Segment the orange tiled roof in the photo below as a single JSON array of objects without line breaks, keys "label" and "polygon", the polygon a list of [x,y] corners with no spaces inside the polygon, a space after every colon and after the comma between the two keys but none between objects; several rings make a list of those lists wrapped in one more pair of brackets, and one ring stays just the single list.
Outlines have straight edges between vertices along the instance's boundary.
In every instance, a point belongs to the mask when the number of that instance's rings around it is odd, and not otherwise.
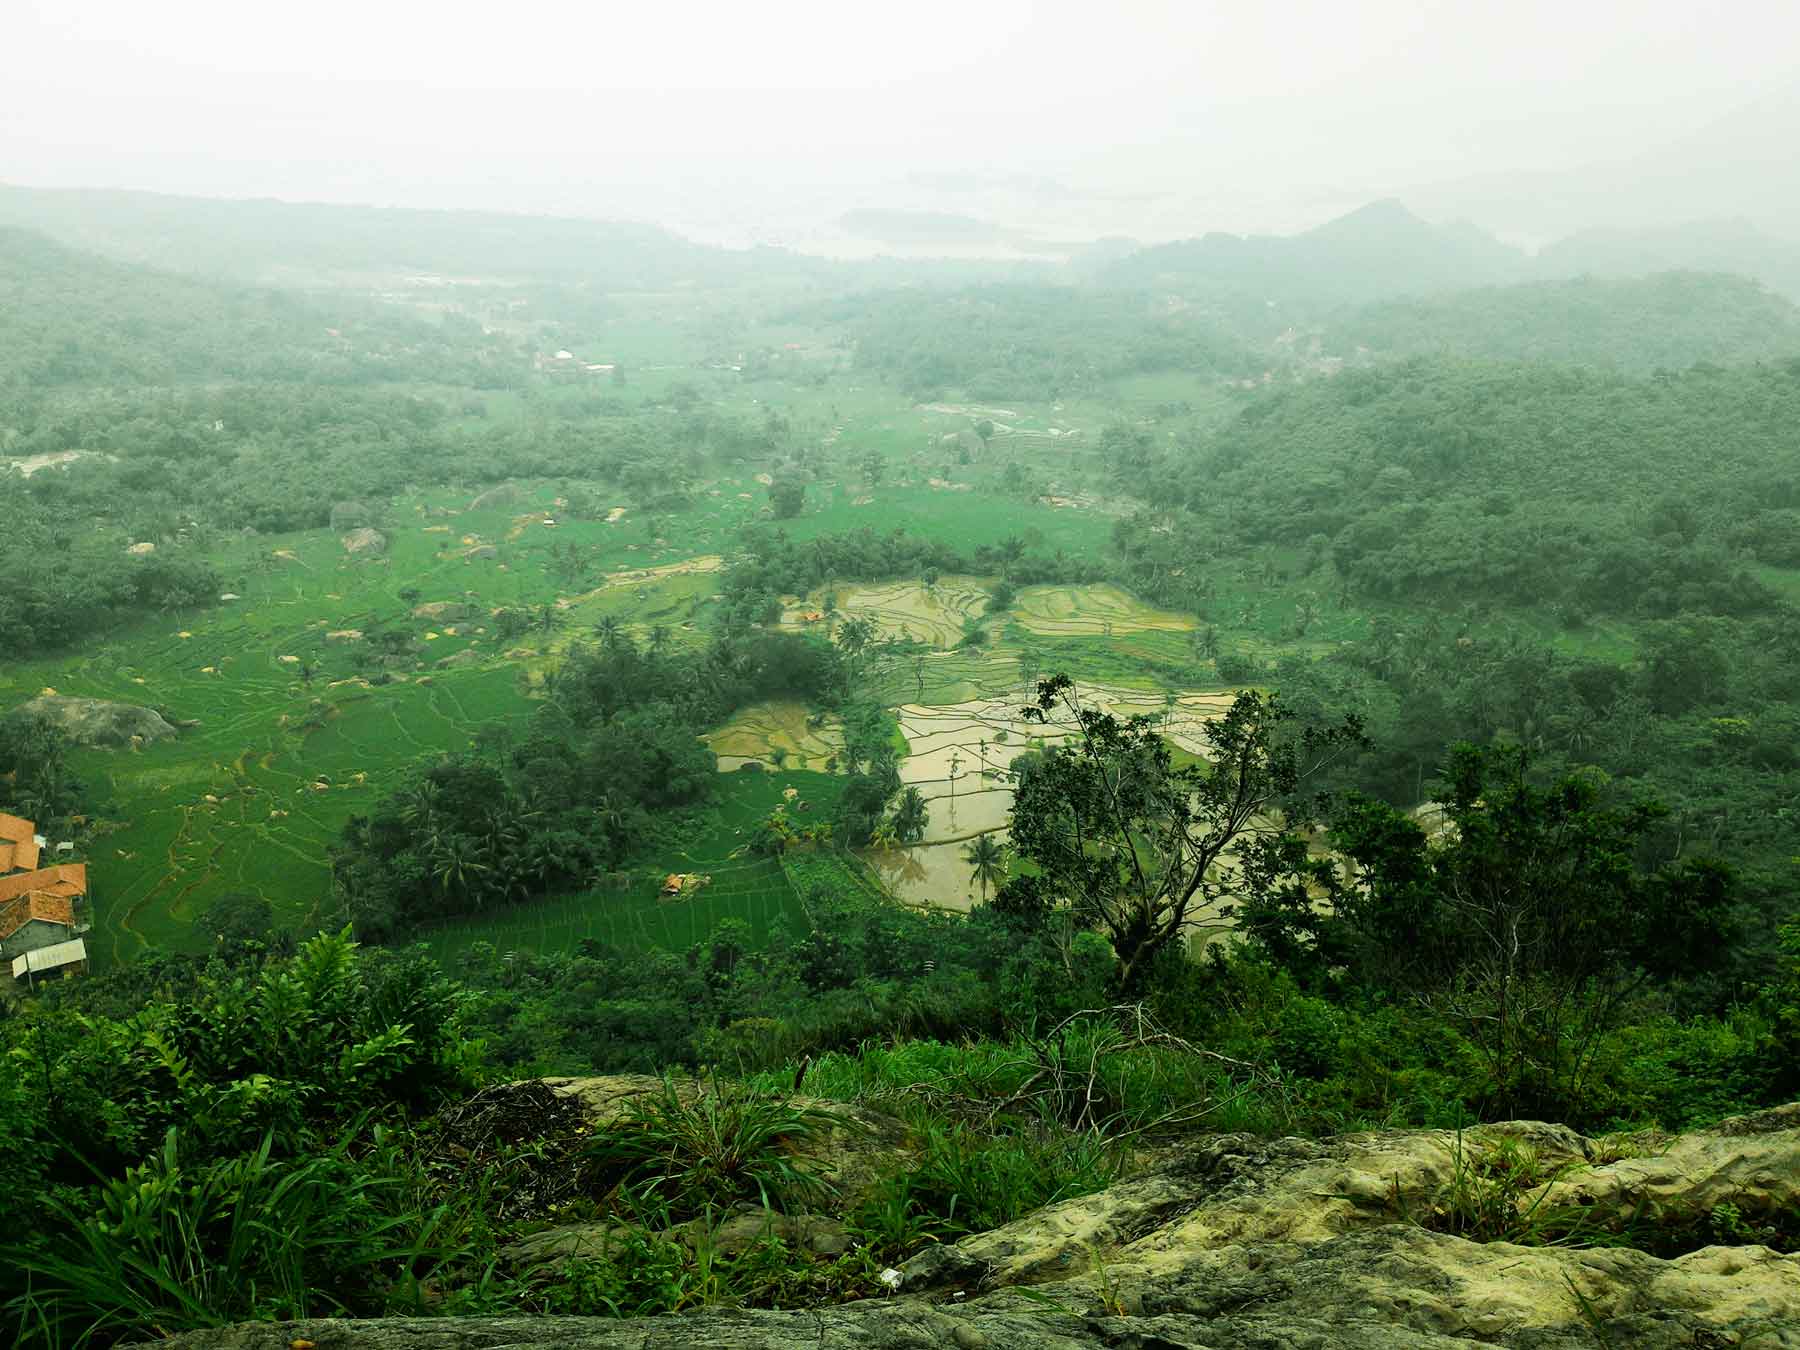
[{"label": "orange tiled roof", "polygon": [[0,905],[21,897],[36,892],[67,898],[83,895],[87,892],[86,864],[81,863],[57,865],[29,872],[19,872],[0,876]]},{"label": "orange tiled roof", "polygon": [[39,891],[18,897],[0,906],[0,940],[10,938],[28,923],[36,919],[73,928],[74,920],[72,898]]},{"label": "orange tiled roof", "polygon": [[0,874],[15,869],[32,869],[37,867],[39,856],[34,822],[8,814],[0,813]]}]

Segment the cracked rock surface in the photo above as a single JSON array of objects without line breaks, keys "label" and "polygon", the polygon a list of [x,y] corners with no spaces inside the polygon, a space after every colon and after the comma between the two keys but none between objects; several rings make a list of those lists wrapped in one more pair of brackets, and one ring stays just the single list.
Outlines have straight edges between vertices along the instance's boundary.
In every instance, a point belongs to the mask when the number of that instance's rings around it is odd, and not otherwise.
[{"label": "cracked rock surface", "polygon": [[647,1319],[402,1319],[245,1325],[178,1336],[161,1344],[186,1350],[288,1350],[298,1340],[321,1350],[503,1350],[534,1345],[583,1350],[760,1350],[794,1346],[849,1350],[1110,1347],[1126,1350],[1432,1350],[1485,1345],[1544,1350],[1602,1345],[1657,1350],[1800,1350],[1800,1257],[1756,1245],[1699,1245],[1667,1258],[1621,1246],[1525,1246],[1468,1240],[1405,1220],[1429,1215],[1463,1156],[1511,1141],[1530,1150],[1546,1180],[1546,1204],[1578,1206],[1600,1221],[1650,1216],[1663,1233],[1706,1233],[1705,1214],[1722,1202],[1748,1218],[1794,1218],[1800,1203],[1800,1103],[1683,1136],[1594,1141],[1561,1127],[1523,1121],[1465,1131],[1383,1132],[1317,1140],[1208,1136],[1171,1151],[1152,1171],[949,1246],[929,1248],[905,1264],[899,1294],[889,1299],[793,1311],[722,1311]]}]

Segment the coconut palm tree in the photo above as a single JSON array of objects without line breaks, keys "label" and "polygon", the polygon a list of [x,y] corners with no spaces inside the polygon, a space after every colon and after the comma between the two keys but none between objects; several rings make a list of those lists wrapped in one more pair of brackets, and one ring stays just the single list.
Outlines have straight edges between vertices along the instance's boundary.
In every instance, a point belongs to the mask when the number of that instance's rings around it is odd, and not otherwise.
[{"label": "coconut palm tree", "polygon": [[457,833],[448,833],[432,840],[431,872],[445,896],[471,897],[479,899],[485,874],[491,870],[484,850],[478,841],[469,836]]},{"label": "coconut palm tree", "polygon": [[671,640],[671,632],[667,625],[659,623],[651,626],[648,633],[648,650],[651,655],[659,657],[667,653]]},{"label": "coconut palm tree", "polygon": [[610,651],[618,649],[623,638],[623,629],[618,619],[610,614],[602,617],[596,625],[595,630],[603,647]]},{"label": "coconut palm tree", "polygon": [[907,786],[901,793],[894,810],[891,821],[893,833],[898,840],[909,844],[916,843],[922,838],[929,821],[929,809],[925,798],[917,787]]},{"label": "coconut palm tree", "polygon": [[972,878],[980,885],[982,901],[986,901],[990,886],[997,887],[1004,881],[1007,869],[1005,849],[988,834],[983,834],[976,837],[963,851],[963,859],[970,866]]}]

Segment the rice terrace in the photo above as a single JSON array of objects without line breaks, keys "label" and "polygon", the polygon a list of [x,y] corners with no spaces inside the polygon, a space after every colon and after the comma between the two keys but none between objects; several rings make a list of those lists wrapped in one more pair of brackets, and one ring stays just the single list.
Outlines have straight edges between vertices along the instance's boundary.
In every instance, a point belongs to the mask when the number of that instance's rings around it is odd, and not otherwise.
[{"label": "rice terrace", "polygon": [[[745,478],[702,485],[701,508],[646,530],[618,504],[584,521],[563,510],[578,481],[515,482],[503,493],[428,493],[383,503],[373,512],[386,545],[373,557],[351,552],[332,531],[267,535],[212,550],[231,599],[127,624],[99,655],[9,665],[0,688],[14,703],[43,692],[153,706],[182,729],[177,738],[133,751],[80,750],[75,763],[107,799],[92,849],[95,960],[192,943],[191,922],[209,904],[230,893],[265,896],[287,922],[326,920],[332,843],[352,815],[367,811],[415,765],[527,720],[561,654],[610,621],[639,641],[698,642],[736,531],[755,525],[760,510]],[[877,640],[895,648],[870,675],[910,697],[902,714],[904,780],[922,788],[945,824],[933,832],[994,830],[1004,823],[1006,753],[996,741],[980,769],[984,727],[1006,734],[1009,707],[1028,693],[1018,667],[1019,646],[1040,636],[1071,639],[1191,631],[1192,622],[1135,601],[1116,585],[1026,587],[1010,615],[989,614],[987,579],[950,574],[921,582],[831,585],[783,607],[782,627],[833,635],[842,621],[867,619]],[[457,933],[488,931],[510,943],[558,946],[590,934],[662,946],[673,906],[656,903],[653,883],[662,872],[693,865],[747,880],[717,883],[674,932],[692,939],[719,912],[766,921],[794,903],[779,867],[733,857],[737,833],[645,860],[628,888],[521,905],[500,918],[458,921]],[[832,716],[789,701],[747,706],[704,737],[720,759],[722,810],[740,832],[769,786],[833,768],[843,740]],[[867,855],[907,901],[967,903],[945,850],[941,898],[909,871],[927,851]],[[858,509],[836,494],[787,528],[821,531]],[[1068,535],[1068,511],[1007,505],[1008,522],[1026,530],[1039,520]],[[929,500],[939,489],[899,482],[878,492],[895,506]],[[1161,710],[1163,697],[1145,677],[1140,694],[1111,704],[1132,711]],[[920,719],[965,719],[968,732],[949,745]],[[952,804],[946,786],[966,771],[975,785]],[[956,650],[973,626],[984,634],[981,647]],[[503,632],[501,610],[530,620]],[[767,771],[760,780],[735,773],[748,762]],[[884,429],[912,413],[886,408]]]}]

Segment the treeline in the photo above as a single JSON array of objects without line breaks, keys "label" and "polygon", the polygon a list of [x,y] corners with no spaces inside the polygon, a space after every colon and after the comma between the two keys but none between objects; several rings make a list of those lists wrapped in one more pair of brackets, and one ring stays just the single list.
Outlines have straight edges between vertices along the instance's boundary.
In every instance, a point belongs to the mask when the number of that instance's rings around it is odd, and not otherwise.
[{"label": "treeline", "polygon": [[[409,488],[457,482],[476,485],[514,478],[559,477],[618,484],[642,502],[670,510],[687,505],[686,488],[709,460],[768,453],[770,433],[696,406],[679,413],[580,402],[528,423],[492,421],[436,399],[379,391],[334,391],[295,385],[241,385],[217,389],[125,394],[67,402],[44,400],[10,410],[24,428],[7,436],[8,450],[19,456],[77,454],[81,458],[30,475],[0,474],[0,507],[9,525],[0,535],[0,614],[18,650],[73,642],[124,614],[209,603],[222,587],[203,554],[222,532],[276,532],[325,527],[339,502],[383,499]],[[126,546],[141,541],[157,545],[152,557],[128,556]]]},{"label": "treeline", "polygon": [[1263,359],[1251,353],[1236,326],[1217,307],[1166,303],[1150,293],[1049,285],[1003,284],[945,293],[911,290],[853,296],[821,306],[814,317],[845,329],[854,343],[856,368],[888,380],[913,398],[930,399],[951,392],[982,400],[1047,400],[1076,395],[1118,376],[1170,370],[1234,377],[1263,369]]},{"label": "treeline", "polygon": [[649,843],[674,842],[691,822],[688,812],[711,799],[716,790],[716,758],[697,736],[697,729],[716,726],[742,705],[776,697],[836,705],[848,694],[840,651],[819,637],[755,630],[722,636],[701,653],[669,651],[663,633],[642,649],[610,624],[593,644],[578,644],[552,676],[547,698],[518,740],[422,765],[409,782],[347,825],[333,859],[334,892],[345,916],[364,940],[392,943],[431,921],[561,890],[583,889]]}]

